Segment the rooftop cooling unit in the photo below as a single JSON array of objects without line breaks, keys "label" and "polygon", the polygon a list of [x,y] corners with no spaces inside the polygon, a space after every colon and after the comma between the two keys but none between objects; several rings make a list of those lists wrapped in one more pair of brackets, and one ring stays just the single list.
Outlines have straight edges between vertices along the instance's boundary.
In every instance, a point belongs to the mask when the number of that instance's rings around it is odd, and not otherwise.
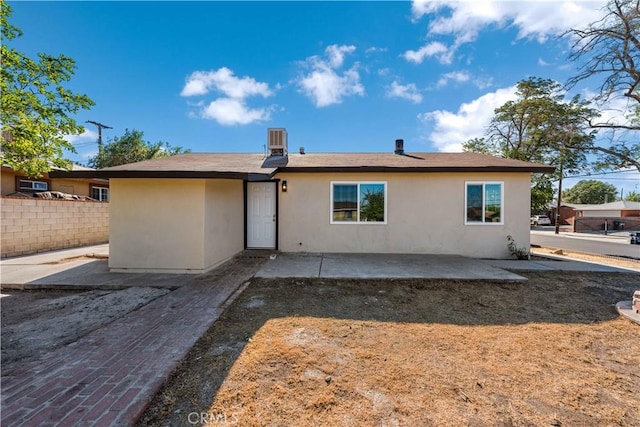
[{"label": "rooftop cooling unit", "polygon": [[287,133],[286,129],[282,128],[268,128],[268,147],[270,155],[277,155],[282,156],[286,155],[287,151]]}]

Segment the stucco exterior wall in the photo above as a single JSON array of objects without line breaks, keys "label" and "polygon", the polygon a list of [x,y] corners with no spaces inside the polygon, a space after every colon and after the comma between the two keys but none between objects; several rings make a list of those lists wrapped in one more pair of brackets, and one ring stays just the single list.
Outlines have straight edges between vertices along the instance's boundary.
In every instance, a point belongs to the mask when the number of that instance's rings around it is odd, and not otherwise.
[{"label": "stucco exterior wall", "polygon": [[244,209],[242,181],[235,180],[171,179],[111,179],[110,184],[111,199],[110,230],[110,256],[109,265],[112,271],[155,272],[177,272],[200,273],[216,266],[242,250],[244,241]]},{"label": "stucco exterior wall", "polygon": [[19,198],[3,197],[0,201],[1,218],[0,245],[2,257],[22,255],[51,250],[105,243],[108,242],[109,204],[100,202],[38,199],[34,198]]},{"label": "stucco exterior wall", "polygon": [[[506,235],[512,235],[519,246],[528,248],[530,243],[530,173],[445,173],[333,174],[319,173],[313,174],[279,173],[276,178],[288,181],[288,192],[280,193],[279,216],[279,249],[286,252],[351,252],[459,254],[472,257],[503,258],[510,257],[507,247]],[[387,224],[331,224],[331,205],[330,194],[332,181],[387,181]],[[504,199],[502,208],[504,212],[504,224],[465,225],[465,181],[503,181]]]},{"label": "stucco exterior wall", "polygon": [[239,180],[207,180],[205,186],[205,222],[204,241],[205,249],[204,260],[206,269],[214,267],[244,249],[244,216],[243,183]]},{"label": "stucco exterior wall", "polygon": [[113,271],[202,272],[206,266],[204,259],[205,181],[200,179],[111,179],[110,184],[110,251],[109,266]]}]

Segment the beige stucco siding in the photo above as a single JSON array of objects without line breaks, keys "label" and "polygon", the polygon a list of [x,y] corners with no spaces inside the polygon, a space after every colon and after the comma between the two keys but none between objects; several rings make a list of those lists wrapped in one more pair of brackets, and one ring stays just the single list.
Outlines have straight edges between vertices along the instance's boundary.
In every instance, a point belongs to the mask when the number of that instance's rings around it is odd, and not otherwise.
[{"label": "beige stucco siding", "polygon": [[182,272],[199,273],[214,267],[242,250],[244,241],[244,209],[242,181],[235,180],[171,179],[112,179],[110,183],[111,198],[110,205],[110,255],[109,266],[114,271],[163,272]]},{"label": "beige stucco siding", "polygon": [[[276,178],[288,181],[288,192],[280,193],[279,216],[279,246],[282,251],[407,253],[460,254],[473,257],[509,258],[506,246],[506,236],[510,234],[514,237],[519,246],[529,247],[530,173],[499,174],[453,173],[327,174],[323,173],[313,174],[281,173]],[[331,205],[330,194],[332,181],[374,181],[387,183],[387,213],[386,224],[331,224]],[[504,212],[504,224],[465,225],[465,185],[466,181],[503,182],[504,199],[502,208]]]},{"label": "beige stucco siding", "polygon": [[205,268],[211,268],[244,249],[244,206],[243,183],[239,180],[207,180],[205,187],[205,231],[204,235],[205,253]]},{"label": "beige stucco siding", "polygon": [[111,191],[110,214],[110,254],[109,265],[112,270],[167,271],[202,270],[206,267],[204,261],[205,181],[189,179],[111,179],[110,184]]}]

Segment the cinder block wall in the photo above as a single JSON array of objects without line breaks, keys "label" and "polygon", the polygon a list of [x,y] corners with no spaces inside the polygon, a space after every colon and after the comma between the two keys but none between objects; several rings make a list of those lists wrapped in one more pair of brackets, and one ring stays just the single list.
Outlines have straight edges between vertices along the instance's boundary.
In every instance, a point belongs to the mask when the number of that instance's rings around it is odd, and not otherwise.
[{"label": "cinder block wall", "polygon": [[109,204],[104,202],[35,199],[4,197],[0,198],[0,250],[2,258],[51,250],[99,244],[108,242],[109,228]]}]

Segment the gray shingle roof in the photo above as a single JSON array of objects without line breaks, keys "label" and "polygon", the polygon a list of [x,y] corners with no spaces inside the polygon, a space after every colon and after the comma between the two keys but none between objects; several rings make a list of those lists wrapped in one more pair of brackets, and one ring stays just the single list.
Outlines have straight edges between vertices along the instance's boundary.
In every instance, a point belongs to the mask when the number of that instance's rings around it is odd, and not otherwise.
[{"label": "gray shingle roof", "polygon": [[496,157],[475,153],[408,153],[401,155],[390,153],[324,153],[290,154],[286,157],[280,156],[266,157],[260,154],[216,153],[189,153],[169,157],[161,158],[92,171],[75,171],[60,174],[69,177],[73,176],[114,178],[121,177],[183,177],[255,179],[271,178],[276,172],[463,172],[467,171],[482,172],[551,172],[555,169],[550,166]]}]

